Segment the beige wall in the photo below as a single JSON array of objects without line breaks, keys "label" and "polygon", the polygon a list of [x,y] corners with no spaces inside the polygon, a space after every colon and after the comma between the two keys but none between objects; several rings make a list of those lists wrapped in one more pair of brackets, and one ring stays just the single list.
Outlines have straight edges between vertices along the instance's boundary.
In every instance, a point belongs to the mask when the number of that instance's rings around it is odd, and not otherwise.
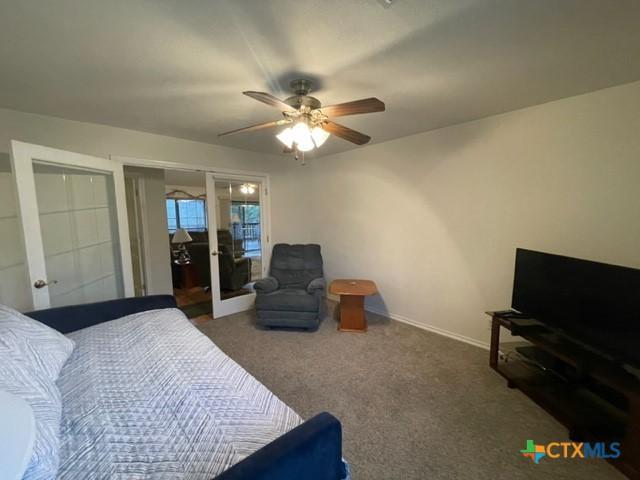
[{"label": "beige wall", "polygon": [[328,278],[359,277],[375,279],[382,295],[367,301],[367,308],[386,311],[413,322],[481,342],[488,341],[488,322],[482,311],[509,307],[515,247],[524,247],[619,264],[640,267],[640,86],[638,82],[363,148],[317,160],[311,164],[313,214],[308,217],[313,239],[322,244]]}]

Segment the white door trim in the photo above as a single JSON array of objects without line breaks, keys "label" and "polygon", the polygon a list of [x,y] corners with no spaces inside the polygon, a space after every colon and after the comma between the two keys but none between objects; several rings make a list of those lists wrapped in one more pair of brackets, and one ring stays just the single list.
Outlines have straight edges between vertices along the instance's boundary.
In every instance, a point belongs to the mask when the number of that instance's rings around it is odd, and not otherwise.
[{"label": "white door trim", "polygon": [[139,249],[138,253],[139,267],[141,276],[143,295],[146,296],[150,290],[150,279],[148,273],[151,267],[148,256],[146,253],[150,248],[149,242],[148,223],[146,216],[146,201],[144,177],[136,172],[125,172],[125,179],[131,179],[133,184],[134,204],[134,212],[133,216],[136,224],[136,231]]},{"label": "white door trim", "polygon": [[23,238],[25,249],[25,254],[33,306],[34,309],[47,308],[50,300],[48,288],[34,289],[32,284],[39,279],[47,279],[45,264],[44,248],[38,211],[35,182],[31,160],[30,153],[27,149],[27,144],[10,140],[11,165],[16,186],[15,190],[18,198],[18,218],[23,230]]},{"label": "white door trim", "polygon": [[145,178],[141,173],[135,172],[125,172],[125,177],[135,178],[138,191],[137,206],[140,217],[139,222],[140,227],[138,233],[142,243],[142,261],[144,273],[145,293],[145,297],[150,291],[154,291],[154,287],[152,279],[148,272],[152,271],[152,263],[148,253],[151,252],[149,225],[147,214],[148,208],[147,203]]},{"label": "white door trim", "polygon": [[174,170],[201,171],[201,172],[220,173],[227,175],[235,175],[245,177],[249,176],[258,177],[269,177],[269,174],[265,172],[213,166],[209,164],[194,163],[190,162],[186,163],[143,158],[118,155],[110,155],[111,159],[119,162],[125,165],[167,169]]},{"label": "white door trim", "polygon": [[47,280],[43,245],[32,160],[37,159],[56,164],[107,171],[112,173],[114,182],[117,221],[118,225],[124,295],[133,297],[134,291],[129,236],[128,219],[126,213],[126,200],[123,169],[120,163],[112,160],[18,141],[10,140],[11,159],[18,199],[18,205],[21,222],[34,309],[48,308],[50,304],[49,287],[37,289],[32,285],[39,279]]}]

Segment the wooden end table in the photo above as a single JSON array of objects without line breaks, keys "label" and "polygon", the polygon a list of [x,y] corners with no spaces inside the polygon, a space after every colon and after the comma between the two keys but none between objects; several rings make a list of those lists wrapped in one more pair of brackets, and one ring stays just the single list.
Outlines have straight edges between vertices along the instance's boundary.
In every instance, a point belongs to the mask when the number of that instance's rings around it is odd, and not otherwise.
[{"label": "wooden end table", "polygon": [[190,262],[186,263],[180,263],[176,261],[175,264],[177,265],[179,273],[179,284],[181,289],[190,289],[199,286],[199,281],[198,272],[195,264]]},{"label": "wooden end table", "polygon": [[364,297],[378,293],[376,285],[373,281],[356,279],[337,279],[332,282],[330,286],[330,293],[340,296],[340,323],[338,327],[339,331],[366,332],[367,328],[367,324],[364,309]]}]

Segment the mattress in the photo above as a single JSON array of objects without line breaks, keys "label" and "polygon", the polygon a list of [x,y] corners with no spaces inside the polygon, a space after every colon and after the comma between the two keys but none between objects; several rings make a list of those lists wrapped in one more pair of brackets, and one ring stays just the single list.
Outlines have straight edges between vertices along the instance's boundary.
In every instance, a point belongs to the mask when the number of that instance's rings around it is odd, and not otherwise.
[{"label": "mattress", "polygon": [[58,478],[63,480],[110,479],[210,479],[301,423],[300,417],[194,327],[178,309],[162,309],[135,314],[68,334],[76,343],[75,350],[63,368],[57,383],[62,395],[61,454]]}]

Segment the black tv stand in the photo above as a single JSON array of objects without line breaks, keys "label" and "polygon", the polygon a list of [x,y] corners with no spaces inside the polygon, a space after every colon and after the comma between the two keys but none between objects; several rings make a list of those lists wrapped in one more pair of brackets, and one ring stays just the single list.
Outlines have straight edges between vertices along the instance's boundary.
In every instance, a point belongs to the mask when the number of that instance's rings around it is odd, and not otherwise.
[{"label": "black tv stand", "polygon": [[494,312],[495,314],[500,316],[501,318],[518,319],[529,319],[530,317],[529,315],[519,312],[512,310],[503,310],[505,311]]},{"label": "black tv stand", "polygon": [[[489,365],[506,379],[508,387],[517,388],[568,428],[569,438],[574,441],[597,442],[620,441],[622,455],[617,459],[608,460],[629,478],[640,480],[640,380],[628,372],[620,365],[568,340],[562,335],[534,319],[510,316],[506,311],[486,313],[492,317],[490,355]],[[502,327],[530,342],[535,348],[529,349],[525,355],[501,358],[500,351],[500,334]]]}]

